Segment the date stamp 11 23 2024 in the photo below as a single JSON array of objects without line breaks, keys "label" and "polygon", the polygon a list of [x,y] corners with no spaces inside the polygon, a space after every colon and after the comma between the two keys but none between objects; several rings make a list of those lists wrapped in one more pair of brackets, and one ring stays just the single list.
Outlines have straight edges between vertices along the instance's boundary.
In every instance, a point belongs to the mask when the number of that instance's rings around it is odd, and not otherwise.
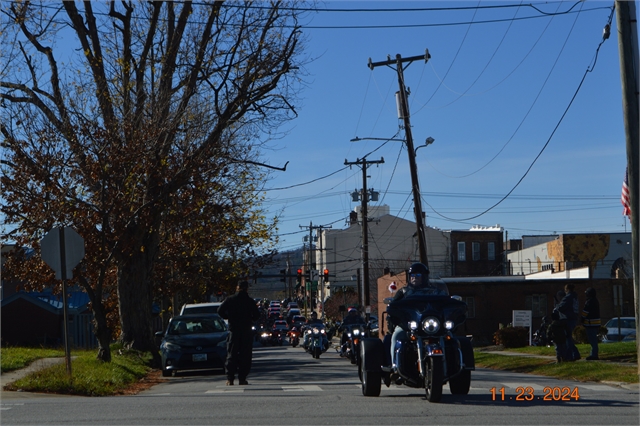
[{"label": "date stamp 11 23 2024", "polygon": [[578,387],[544,387],[543,390],[542,395],[536,395],[533,387],[527,386],[520,386],[516,388],[516,395],[505,395],[505,387],[497,388],[494,387],[490,389],[492,401],[504,401],[508,400],[519,401],[532,401],[536,400],[545,401],[578,401],[580,397]]}]

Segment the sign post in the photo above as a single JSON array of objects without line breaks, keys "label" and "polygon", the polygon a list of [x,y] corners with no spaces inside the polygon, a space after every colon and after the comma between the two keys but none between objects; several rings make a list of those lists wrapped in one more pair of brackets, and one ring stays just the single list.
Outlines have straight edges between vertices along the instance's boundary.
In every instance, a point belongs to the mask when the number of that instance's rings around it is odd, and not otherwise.
[{"label": "sign post", "polygon": [[42,258],[56,273],[55,277],[62,280],[63,321],[65,348],[65,359],[67,372],[71,380],[71,368],[70,347],[68,325],[68,306],[66,286],[66,280],[73,277],[72,270],[81,261],[84,256],[84,240],[72,227],[61,227],[53,229],[46,234],[41,241],[41,252]]},{"label": "sign post", "polygon": [[512,325],[515,327],[519,326],[524,327],[529,327],[529,345],[532,345],[532,310],[512,310]]}]

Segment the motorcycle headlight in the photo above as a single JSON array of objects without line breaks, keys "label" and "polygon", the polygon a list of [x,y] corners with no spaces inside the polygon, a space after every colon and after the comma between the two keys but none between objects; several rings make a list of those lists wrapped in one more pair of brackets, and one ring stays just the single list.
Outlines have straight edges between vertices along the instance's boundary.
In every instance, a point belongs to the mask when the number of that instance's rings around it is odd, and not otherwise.
[{"label": "motorcycle headlight", "polygon": [[180,351],[181,349],[182,348],[178,345],[177,344],[165,341],[162,345],[163,349],[164,349],[168,351]]},{"label": "motorcycle headlight", "polygon": [[321,331],[317,328],[313,328],[313,333],[315,334],[317,334]]},{"label": "motorcycle headlight", "polygon": [[439,330],[440,326],[440,323],[438,319],[434,317],[428,317],[423,320],[422,325],[425,332],[430,333],[435,333]]},{"label": "motorcycle headlight", "polygon": [[270,337],[270,333],[263,332],[261,335],[261,337],[266,338],[266,337]]},{"label": "motorcycle headlight", "polygon": [[417,322],[413,321],[410,321],[409,324],[410,329],[412,330],[416,330],[418,327]]},{"label": "motorcycle headlight", "polygon": [[354,329],[353,332],[354,336],[358,336],[360,334],[360,330],[358,329]]},{"label": "motorcycle headlight", "polygon": [[453,329],[454,325],[453,321],[446,321],[445,323],[445,327],[448,331],[449,330]]},{"label": "motorcycle headlight", "polygon": [[321,329],[320,332],[321,334],[325,334],[325,329]]}]

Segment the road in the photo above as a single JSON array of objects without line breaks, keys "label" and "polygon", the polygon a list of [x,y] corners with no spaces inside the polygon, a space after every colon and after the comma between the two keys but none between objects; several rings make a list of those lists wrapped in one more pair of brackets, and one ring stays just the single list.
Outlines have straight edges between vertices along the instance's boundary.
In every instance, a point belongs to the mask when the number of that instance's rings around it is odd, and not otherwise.
[{"label": "road", "polygon": [[[551,425],[614,425],[640,424],[638,391],[597,383],[585,383],[478,368],[472,375],[472,387],[468,396],[451,395],[446,385],[441,403],[428,403],[424,397],[424,391],[400,386],[383,387],[380,397],[364,397],[361,392],[356,368],[331,349],[316,361],[300,347],[256,347],[248,386],[225,386],[226,377],[219,371],[205,371],[181,373],[165,382],[134,396],[102,397],[47,396],[21,398],[17,394],[0,401],[1,425],[185,425],[223,424],[234,425],[310,425],[319,424],[342,425],[352,424],[381,425],[429,424],[482,425],[522,424]],[[580,395],[567,401],[544,401],[544,387],[552,389],[566,387]],[[530,387],[534,399],[526,400],[529,396],[519,388]],[[520,392],[522,400],[516,399]]]}]

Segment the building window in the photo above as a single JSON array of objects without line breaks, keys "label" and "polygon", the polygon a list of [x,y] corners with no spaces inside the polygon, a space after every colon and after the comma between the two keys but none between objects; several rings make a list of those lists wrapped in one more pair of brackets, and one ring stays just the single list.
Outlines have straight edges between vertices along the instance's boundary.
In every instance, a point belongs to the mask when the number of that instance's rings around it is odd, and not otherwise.
[{"label": "building window", "polygon": [[458,242],[457,245],[458,257],[458,261],[466,261],[465,244],[465,242]]},{"label": "building window", "polygon": [[495,243],[493,242],[488,242],[487,248],[488,250],[488,260],[495,260]]},{"label": "building window", "polygon": [[532,317],[543,317],[547,315],[547,296],[544,294],[533,294],[535,295],[526,296],[525,301],[525,308],[532,311]]},{"label": "building window", "polygon": [[475,318],[475,301],[474,297],[464,297],[463,300],[467,305],[467,318]]},{"label": "building window", "polygon": [[480,243],[478,242],[473,242],[472,245],[472,260],[476,261],[479,260],[480,260]]}]

